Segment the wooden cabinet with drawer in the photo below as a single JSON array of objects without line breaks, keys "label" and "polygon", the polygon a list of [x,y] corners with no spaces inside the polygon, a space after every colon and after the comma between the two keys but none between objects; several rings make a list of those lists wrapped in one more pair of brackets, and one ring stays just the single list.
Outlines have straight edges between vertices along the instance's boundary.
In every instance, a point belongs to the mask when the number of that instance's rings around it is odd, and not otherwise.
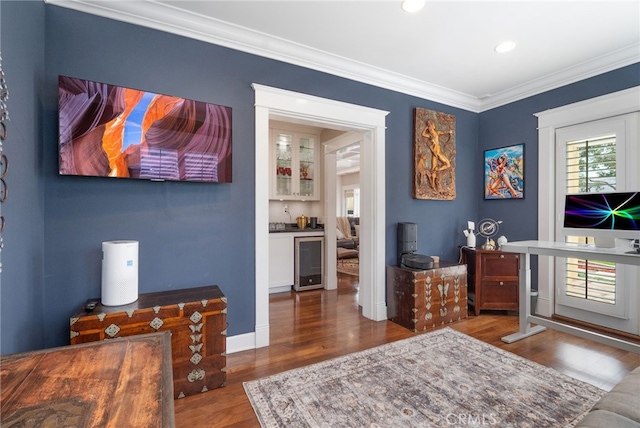
[{"label": "wooden cabinet with drawer", "polygon": [[226,328],[227,299],[217,286],[202,287],[140,294],[138,300],[128,305],[116,306],[104,306],[98,299],[90,300],[71,317],[70,324],[71,345],[161,331],[170,331],[173,368],[174,396],[178,398],[224,386],[226,381]]},{"label": "wooden cabinet with drawer", "polygon": [[469,304],[474,307],[474,314],[478,316],[481,310],[518,310],[519,258],[518,254],[502,252],[497,250],[490,250],[472,249],[463,247],[463,263],[467,263],[468,283],[468,296]]}]

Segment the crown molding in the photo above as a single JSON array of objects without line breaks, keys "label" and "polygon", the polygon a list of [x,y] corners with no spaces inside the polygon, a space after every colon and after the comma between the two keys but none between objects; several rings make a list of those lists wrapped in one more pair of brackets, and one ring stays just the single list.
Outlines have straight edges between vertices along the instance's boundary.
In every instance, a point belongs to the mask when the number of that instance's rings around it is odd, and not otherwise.
[{"label": "crown molding", "polygon": [[481,111],[485,111],[497,107],[564,86],[617,69],[640,62],[640,42],[627,47],[577,65],[526,83],[507,90],[500,93],[494,94],[483,100],[481,107]]},{"label": "crown molding", "polygon": [[49,4],[171,33],[256,55],[319,71],[360,82],[475,112],[479,111],[480,101],[474,97],[378,68],[269,35],[212,18],[188,12],[153,0],[139,1],[127,1],[95,2],[83,0],[44,0]]},{"label": "crown molding", "polygon": [[213,18],[189,12],[154,0],[132,1],[44,0],[46,3],[174,34],[307,68],[443,104],[477,113],[494,108],[640,61],[640,45],[634,45],[584,63],[487,97],[479,98],[386,70],[322,51]]}]

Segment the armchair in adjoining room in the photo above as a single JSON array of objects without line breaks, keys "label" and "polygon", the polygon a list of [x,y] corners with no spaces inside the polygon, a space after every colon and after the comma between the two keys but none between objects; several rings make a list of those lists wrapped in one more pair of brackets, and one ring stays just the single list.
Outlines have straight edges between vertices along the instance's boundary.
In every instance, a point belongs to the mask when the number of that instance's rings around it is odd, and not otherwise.
[{"label": "armchair in adjoining room", "polygon": [[337,217],[337,258],[340,263],[347,259],[359,258],[359,239],[357,235],[359,226],[359,218],[351,217]]},{"label": "armchair in adjoining room", "polygon": [[359,246],[359,239],[358,234],[359,230],[359,217],[337,217],[337,247],[348,249],[357,250]]}]

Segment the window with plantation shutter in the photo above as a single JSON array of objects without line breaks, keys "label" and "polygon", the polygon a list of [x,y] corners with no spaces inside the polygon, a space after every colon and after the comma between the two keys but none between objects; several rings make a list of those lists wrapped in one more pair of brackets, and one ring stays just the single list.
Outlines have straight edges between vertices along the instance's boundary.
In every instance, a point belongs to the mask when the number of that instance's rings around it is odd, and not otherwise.
[{"label": "window with plantation shutter", "polygon": [[566,186],[567,194],[614,191],[616,190],[616,139],[615,134],[594,139],[590,139],[566,142]]},{"label": "window with plantation shutter", "polygon": [[[538,240],[590,244],[596,240],[586,235],[590,232],[564,227],[564,204],[567,195],[600,192],[630,192],[640,190],[640,86],[535,113],[538,121]],[[590,260],[555,257],[538,257],[537,284],[539,295],[536,313],[546,317],[559,316],[640,336],[640,289],[638,281],[640,277],[640,267],[624,264],[614,264]],[[617,240],[616,245],[632,245],[624,240]],[[604,236],[594,233],[602,243]]]},{"label": "window with plantation shutter", "polygon": [[[554,196],[557,209],[555,231],[555,240],[576,244],[597,244],[593,236],[576,236],[587,232],[562,227],[565,195],[626,191],[637,188],[638,177],[636,172],[638,163],[637,137],[632,137],[638,128],[638,114],[608,118],[555,129]],[[555,294],[555,314],[610,328],[637,334],[639,329],[638,310],[638,288],[629,286],[638,272],[638,268],[604,261],[556,257],[554,270]]]},{"label": "window with plantation shutter", "polygon": [[[616,165],[616,135],[606,135],[598,138],[586,139],[566,142],[565,151],[566,173],[564,177],[566,184],[566,194],[576,194],[598,192],[615,191],[617,182]],[[616,294],[616,263],[569,258],[564,263],[566,287],[565,292],[567,296],[611,304],[615,304]],[[580,236],[565,236],[565,241],[572,243],[593,243],[593,238]]]}]

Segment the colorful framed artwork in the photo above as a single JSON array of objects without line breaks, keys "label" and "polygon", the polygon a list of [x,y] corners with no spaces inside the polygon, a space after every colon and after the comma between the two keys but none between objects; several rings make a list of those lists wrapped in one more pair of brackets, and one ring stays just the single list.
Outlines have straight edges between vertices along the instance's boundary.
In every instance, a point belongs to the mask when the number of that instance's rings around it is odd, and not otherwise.
[{"label": "colorful framed artwork", "polygon": [[499,199],[524,199],[524,145],[520,144],[499,148],[486,150],[484,153],[484,200]]}]

